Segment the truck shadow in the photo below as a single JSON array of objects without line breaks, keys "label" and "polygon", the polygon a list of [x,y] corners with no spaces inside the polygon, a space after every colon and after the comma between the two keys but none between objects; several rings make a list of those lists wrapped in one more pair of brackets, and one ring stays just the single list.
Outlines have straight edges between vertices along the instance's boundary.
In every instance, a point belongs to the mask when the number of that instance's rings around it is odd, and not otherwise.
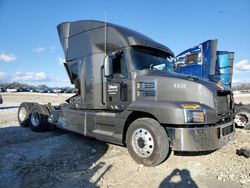
[{"label": "truck shadow", "polygon": [[197,184],[195,182],[192,178],[190,174],[189,170],[185,169],[181,170],[180,169],[176,169],[172,171],[172,173],[163,180],[160,185],[159,188],[198,188]]},{"label": "truck shadow", "polygon": [[201,156],[208,155],[216,151],[217,150],[211,150],[209,151],[203,151],[193,152],[179,151],[174,151],[174,155],[179,156]]},{"label": "truck shadow", "polygon": [[0,165],[0,187],[66,187],[98,187],[106,173],[113,167],[111,165],[101,161],[101,157],[108,151],[108,145],[103,142],[76,134],[64,131],[56,130],[58,131],[40,133],[32,132],[29,128],[17,127],[6,127],[4,128],[0,128],[0,135],[3,142],[0,148]]},{"label": "truck shadow", "polygon": [[[43,187],[58,187],[62,188],[75,187],[85,187],[90,188],[95,187],[99,187],[99,183],[102,181],[105,175],[112,167],[112,165],[106,163],[101,160],[102,156],[106,153],[108,149],[108,145],[106,143],[90,138],[70,132],[66,134],[69,138],[68,142],[70,142],[69,147],[66,145],[63,146],[64,149],[68,150],[67,155],[69,156],[62,155],[64,156],[60,163],[59,168],[55,173],[58,180],[54,181],[52,176],[50,184],[45,183],[47,185]],[[57,157],[58,159],[59,151],[53,158]]]}]

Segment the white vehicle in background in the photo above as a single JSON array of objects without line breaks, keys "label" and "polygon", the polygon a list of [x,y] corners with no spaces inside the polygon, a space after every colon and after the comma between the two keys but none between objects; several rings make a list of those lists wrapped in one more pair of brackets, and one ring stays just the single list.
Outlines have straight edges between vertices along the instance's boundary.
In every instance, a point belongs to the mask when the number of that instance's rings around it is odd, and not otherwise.
[{"label": "white vehicle in background", "polygon": [[60,88],[53,88],[53,92],[56,93],[61,93],[62,91],[62,89]]},{"label": "white vehicle in background", "polygon": [[12,93],[17,92],[17,89],[15,88],[7,88],[6,92]]}]

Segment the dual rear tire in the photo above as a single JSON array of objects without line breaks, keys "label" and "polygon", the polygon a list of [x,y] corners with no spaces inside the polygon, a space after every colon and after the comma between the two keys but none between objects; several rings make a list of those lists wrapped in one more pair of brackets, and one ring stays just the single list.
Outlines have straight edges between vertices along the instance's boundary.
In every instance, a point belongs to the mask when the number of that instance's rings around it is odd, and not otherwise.
[{"label": "dual rear tire", "polygon": [[21,103],[19,107],[18,112],[17,118],[20,125],[20,126],[25,127],[29,127],[29,119],[32,106],[36,103],[32,103],[24,102],[22,103]]},{"label": "dual rear tire", "polygon": [[47,119],[50,113],[50,109],[45,105],[41,105],[37,103],[29,103],[25,102],[20,104],[18,111],[18,121],[21,127],[29,127],[34,131],[39,132],[48,130],[49,124],[47,121]]}]

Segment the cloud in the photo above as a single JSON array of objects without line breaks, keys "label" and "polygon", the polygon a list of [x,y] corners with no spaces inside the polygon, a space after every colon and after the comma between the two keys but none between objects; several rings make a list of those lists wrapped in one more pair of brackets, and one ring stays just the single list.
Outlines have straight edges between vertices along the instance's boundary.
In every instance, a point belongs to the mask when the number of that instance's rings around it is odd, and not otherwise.
[{"label": "cloud", "polygon": [[235,73],[244,72],[250,72],[250,62],[248,60],[244,59],[245,60],[240,61],[234,65],[234,71]]},{"label": "cloud", "polygon": [[52,81],[55,81],[61,84],[62,82],[65,86],[65,84],[68,85],[72,85],[69,79],[67,78],[57,78]]},{"label": "cloud", "polygon": [[236,83],[242,82],[240,81],[242,80],[238,79],[233,78],[232,81],[233,84]]},{"label": "cloud", "polygon": [[233,78],[232,81],[233,84],[242,83],[250,83],[250,79],[246,78],[240,79],[239,78],[237,79]]},{"label": "cloud", "polygon": [[0,80],[3,81],[8,81],[12,78],[11,77],[8,73],[2,72],[0,72]]},{"label": "cloud", "polygon": [[6,81],[7,82],[11,82],[15,81],[20,82],[27,82],[25,81],[34,82],[42,82],[53,81],[53,79],[51,78],[43,72],[21,72],[19,71],[13,74],[6,73],[2,72],[0,72],[0,80]]},{"label": "cloud", "polygon": [[19,81],[35,81],[33,82],[42,81],[51,81],[51,77],[50,79],[49,76],[48,76],[43,72],[16,72],[13,76],[12,80]]},{"label": "cloud", "polygon": [[43,47],[38,47],[34,49],[33,48],[33,52],[40,53],[45,51],[45,48]]},{"label": "cloud", "polygon": [[60,57],[58,57],[58,63],[61,65],[63,65],[65,61],[65,59]]},{"label": "cloud", "polygon": [[57,48],[55,46],[51,46],[50,48],[51,50],[55,50]]},{"label": "cloud", "polygon": [[7,54],[3,53],[1,54],[0,55],[0,61],[7,62],[11,62],[16,60],[16,57],[12,54]]}]

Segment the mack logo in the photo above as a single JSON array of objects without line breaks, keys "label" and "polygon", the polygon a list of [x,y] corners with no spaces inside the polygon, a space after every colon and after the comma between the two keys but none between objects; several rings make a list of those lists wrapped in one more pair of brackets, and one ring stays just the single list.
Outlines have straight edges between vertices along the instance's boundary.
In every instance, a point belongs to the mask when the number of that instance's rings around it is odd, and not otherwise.
[{"label": "mack logo", "polygon": [[108,92],[117,92],[118,90],[118,86],[116,85],[108,85]]},{"label": "mack logo", "polygon": [[185,89],[187,87],[185,83],[175,83],[174,86],[174,88],[181,89]]}]

